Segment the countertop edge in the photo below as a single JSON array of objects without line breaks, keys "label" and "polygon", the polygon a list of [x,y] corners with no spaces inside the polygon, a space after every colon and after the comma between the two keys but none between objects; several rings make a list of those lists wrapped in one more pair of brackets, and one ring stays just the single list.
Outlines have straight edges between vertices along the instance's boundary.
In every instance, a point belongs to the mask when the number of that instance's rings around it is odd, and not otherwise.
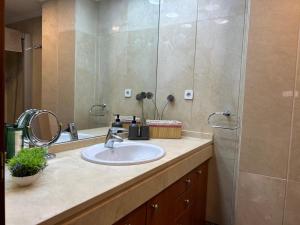
[{"label": "countertop edge", "polygon": [[[151,179],[151,177],[155,176],[173,166],[187,159],[191,156],[196,154],[200,154],[200,150],[204,150],[208,148],[213,146],[213,141],[211,140],[206,143],[187,152],[173,159],[142,174],[109,190],[109,191],[102,193],[95,197],[90,199],[89,200],[71,208],[54,216],[54,217],[48,219],[38,224],[46,225],[61,224],[66,224],[71,218],[77,214],[83,213],[86,209],[87,211],[94,207],[98,205],[105,204],[113,199],[119,198],[118,196],[140,184],[145,182],[145,180]],[[213,153],[211,149],[211,154],[208,158],[203,161],[204,162],[211,158]],[[114,222],[115,222],[122,217],[119,216],[115,218]],[[124,217],[127,213],[123,215]]]}]

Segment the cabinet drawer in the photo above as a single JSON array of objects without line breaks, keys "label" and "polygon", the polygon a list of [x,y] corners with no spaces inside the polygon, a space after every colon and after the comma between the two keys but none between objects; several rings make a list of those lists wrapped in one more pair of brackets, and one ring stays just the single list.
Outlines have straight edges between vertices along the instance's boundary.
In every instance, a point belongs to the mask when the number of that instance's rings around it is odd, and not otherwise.
[{"label": "cabinet drawer", "polygon": [[182,194],[189,190],[193,185],[195,185],[197,178],[197,176],[195,172],[191,172],[189,173],[176,182],[171,186],[168,188],[169,196],[170,199],[175,199],[181,195]]},{"label": "cabinet drawer", "polygon": [[143,205],[141,206],[126,216],[116,223],[113,225],[145,225],[146,223],[146,205]]},{"label": "cabinet drawer", "polygon": [[179,197],[177,198],[173,206],[171,207],[174,207],[173,214],[174,212],[174,218],[178,218],[179,217],[187,211],[193,207],[195,200],[194,198],[192,189],[189,190]]},{"label": "cabinet drawer", "polygon": [[176,220],[175,225],[190,225],[192,224],[191,219],[191,213],[192,212],[188,211],[185,213],[180,217]]}]

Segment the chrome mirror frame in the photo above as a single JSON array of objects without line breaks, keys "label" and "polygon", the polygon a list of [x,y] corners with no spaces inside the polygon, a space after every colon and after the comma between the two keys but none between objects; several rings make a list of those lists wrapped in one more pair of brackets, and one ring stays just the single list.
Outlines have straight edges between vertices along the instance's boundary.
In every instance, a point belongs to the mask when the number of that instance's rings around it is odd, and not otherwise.
[{"label": "chrome mirror frame", "polygon": [[[62,125],[59,121],[56,115],[52,112],[47,110],[29,109],[22,113],[18,119],[17,120],[17,124],[19,128],[23,128],[24,130],[25,135],[24,136],[29,140],[30,144],[31,144],[38,147],[47,147],[56,142],[59,138],[61,134],[62,130]],[[35,136],[31,126],[34,120],[35,119],[40,115],[45,113],[50,114],[55,117],[57,122],[58,128],[58,133],[49,141],[42,140]]]}]

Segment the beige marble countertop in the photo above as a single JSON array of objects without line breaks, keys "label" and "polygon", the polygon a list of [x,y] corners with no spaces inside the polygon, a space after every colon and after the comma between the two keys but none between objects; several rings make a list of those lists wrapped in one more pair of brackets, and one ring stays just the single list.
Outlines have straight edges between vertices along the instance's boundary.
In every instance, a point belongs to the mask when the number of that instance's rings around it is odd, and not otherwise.
[{"label": "beige marble countertop", "polygon": [[142,141],[160,146],[166,151],[166,156],[159,160],[146,164],[127,166],[110,166],[94,164],[81,159],[80,152],[83,148],[59,153],[56,158],[48,162],[48,166],[44,171],[42,176],[36,183],[29,187],[21,188],[14,185],[8,172],[6,169],[5,186],[6,212],[6,225],[27,225],[38,224],[60,215],[62,213],[82,204],[93,204],[93,200],[101,201],[115,194],[171,165],[190,155],[195,151],[199,151],[212,143],[211,139],[187,137],[181,139],[172,140],[164,139],[153,139],[149,141]]}]

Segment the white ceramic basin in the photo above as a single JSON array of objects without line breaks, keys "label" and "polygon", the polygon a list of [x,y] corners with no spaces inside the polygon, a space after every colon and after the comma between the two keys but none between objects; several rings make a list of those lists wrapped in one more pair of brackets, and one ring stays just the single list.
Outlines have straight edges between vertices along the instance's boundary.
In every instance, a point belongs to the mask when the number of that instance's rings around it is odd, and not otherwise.
[{"label": "white ceramic basin", "polygon": [[[61,143],[71,141],[71,138],[70,133],[67,132],[63,132],[59,138],[55,143]],[[90,138],[94,137],[91,135],[82,133],[78,133],[78,139],[80,140]]]},{"label": "white ceramic basin", "polygon": [[126,141],[121,143],[115,143],[112,149],[104,147],[104,144],[99,144],[92,146],[88,147],[81,152],[82,158],[90,162],[107,165],[130,165],[141,164],[157,160],[161,158],[165,155],[165,151],[161,147],[149,144],[139,143]]}]

